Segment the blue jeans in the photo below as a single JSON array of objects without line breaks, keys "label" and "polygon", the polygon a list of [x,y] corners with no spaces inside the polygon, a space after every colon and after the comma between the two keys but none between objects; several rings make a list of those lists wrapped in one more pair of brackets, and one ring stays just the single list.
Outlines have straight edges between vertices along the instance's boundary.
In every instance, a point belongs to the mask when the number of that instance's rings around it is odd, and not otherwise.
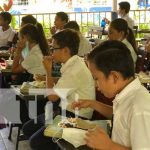
[{"label": "blue jeans", "polygon": [[34,120],[31,120],[24,124],[23,128],[23,132],[27,138],[29,138],[30,145],[33,150],[57,150],[58,148],[57,144],[55,144],[52,140],[52,138],[44,136],[45,124],[45,115],[43,114],[39,116],[38,116],[37,120],[37,124],[34,123]]},{"label": "blue jeans", "polygon": [[[37,124],[34,124],[34,120],[31,120],[24,124],[23,128],[23,132],[26,137],[27,135],[27,138],[29,138],[30,145],[33,150],[59,150],[59,148],[56,143],[55,144],[52,140],[52,138],[44,136],[45,124],[45,114],[41,114],[43,115],[38,116],[37,120]],[[66,112],[66,117],[75,117],[75,114],[71,112],[67,111]],[[82,117],[81,117],[79,118],[86,119]]]}]

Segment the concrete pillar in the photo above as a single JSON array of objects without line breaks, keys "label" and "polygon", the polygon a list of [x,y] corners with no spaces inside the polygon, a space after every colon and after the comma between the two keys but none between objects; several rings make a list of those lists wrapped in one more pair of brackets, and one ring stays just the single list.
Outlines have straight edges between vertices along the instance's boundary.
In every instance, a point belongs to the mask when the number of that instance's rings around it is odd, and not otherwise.
[{"label": "concrete pillar", "polygon": [[118,0],[112,0],[112,7],[111,20],[114,20],[118,18],[117,9],[117,4],[118,6],[117,1]]}]

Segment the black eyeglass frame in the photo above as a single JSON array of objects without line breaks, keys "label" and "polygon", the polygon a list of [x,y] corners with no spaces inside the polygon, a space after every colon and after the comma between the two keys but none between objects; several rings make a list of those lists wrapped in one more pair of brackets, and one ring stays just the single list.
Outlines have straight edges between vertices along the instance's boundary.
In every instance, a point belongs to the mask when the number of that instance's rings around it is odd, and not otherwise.
[{"label": "black eyeglass frame", "polygon": [[61,49],[65,47],[55,47],[57,48],[51,47],[49,50],[49,54],[52,53],[57,50],[60,49]]}]

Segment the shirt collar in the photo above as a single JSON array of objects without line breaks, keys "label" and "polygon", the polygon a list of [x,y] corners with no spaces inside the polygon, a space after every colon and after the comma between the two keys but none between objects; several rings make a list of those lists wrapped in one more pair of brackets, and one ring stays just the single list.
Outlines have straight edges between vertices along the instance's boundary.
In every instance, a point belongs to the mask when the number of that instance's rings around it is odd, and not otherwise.
[{"label": "shirt collar", "polygon": [[124,18],[128,18],[129,16],[129,14],[124,14],[126,15],[122,16],[122,20]]},{"label": "shirt collar", "polygon": [[122,41],[123,44],[124,42],[124,44],[128,42],[128,41],[125,37]]},{"label": "shirt collar", "polygon": [[31,54],[35,52],[35,51],[39,51],[40,48],[38,44],[37,44],[33,47],[32,48],[29,53]]},{"label": "shirt collar", "polygon": [[68,59],[66,63],[62,64],[61,73],[64,73],[68,67],[69,67],[74,64],[74,63],[78,58],[79,60],[79,56],[76,55],[72,56],[69,60]]},{"label": "shirt collar", "polygon": [[139,81],[138,77],[135,79],[130,83],[118,94],[116,96],[113,102],[113,103],[117,104],[115,103],[120,104],[122,101],[123,103],[124,98],[126,98],[131,95],[137,90],[140,88],[141,84],[140,79]]}]

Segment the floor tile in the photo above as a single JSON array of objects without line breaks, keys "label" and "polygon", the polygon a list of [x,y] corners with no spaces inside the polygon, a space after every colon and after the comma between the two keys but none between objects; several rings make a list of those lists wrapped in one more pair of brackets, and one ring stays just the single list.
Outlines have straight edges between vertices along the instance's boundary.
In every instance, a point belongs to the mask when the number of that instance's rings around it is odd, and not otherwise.
[{"label": "floor tile", "polygon": [[0,150],[7,150],[3,141],[0,141]]},{"label": "floor tile", "polygon": [[5,128],[1,130],[0,131],[1,135],[3,139],[8,138],[9,132],[9,128]]},{"label": "floor tile", "polygon": [[1,132],[0,134],[0,140],[2,140],[3,139],[1,135]]},{"label": "floor tile", "polygon": [[15,144],[9,140],[8,139],[4,139],[4,143],[6,148],[8,149],[6,150],[15,150]]},{"label": "floor tile", "polygon": [[[12,141],[8,140],[9,130],[9,128],[5,128],[5,129],[0,130],[0,150],[15,150],[16,139],[17,135],[17,128],[13,128],[12,135]],[[20,141],[19,144],[18,150],[31,150],[31,148],[30,148],[28,140],[24,141]]]}]

